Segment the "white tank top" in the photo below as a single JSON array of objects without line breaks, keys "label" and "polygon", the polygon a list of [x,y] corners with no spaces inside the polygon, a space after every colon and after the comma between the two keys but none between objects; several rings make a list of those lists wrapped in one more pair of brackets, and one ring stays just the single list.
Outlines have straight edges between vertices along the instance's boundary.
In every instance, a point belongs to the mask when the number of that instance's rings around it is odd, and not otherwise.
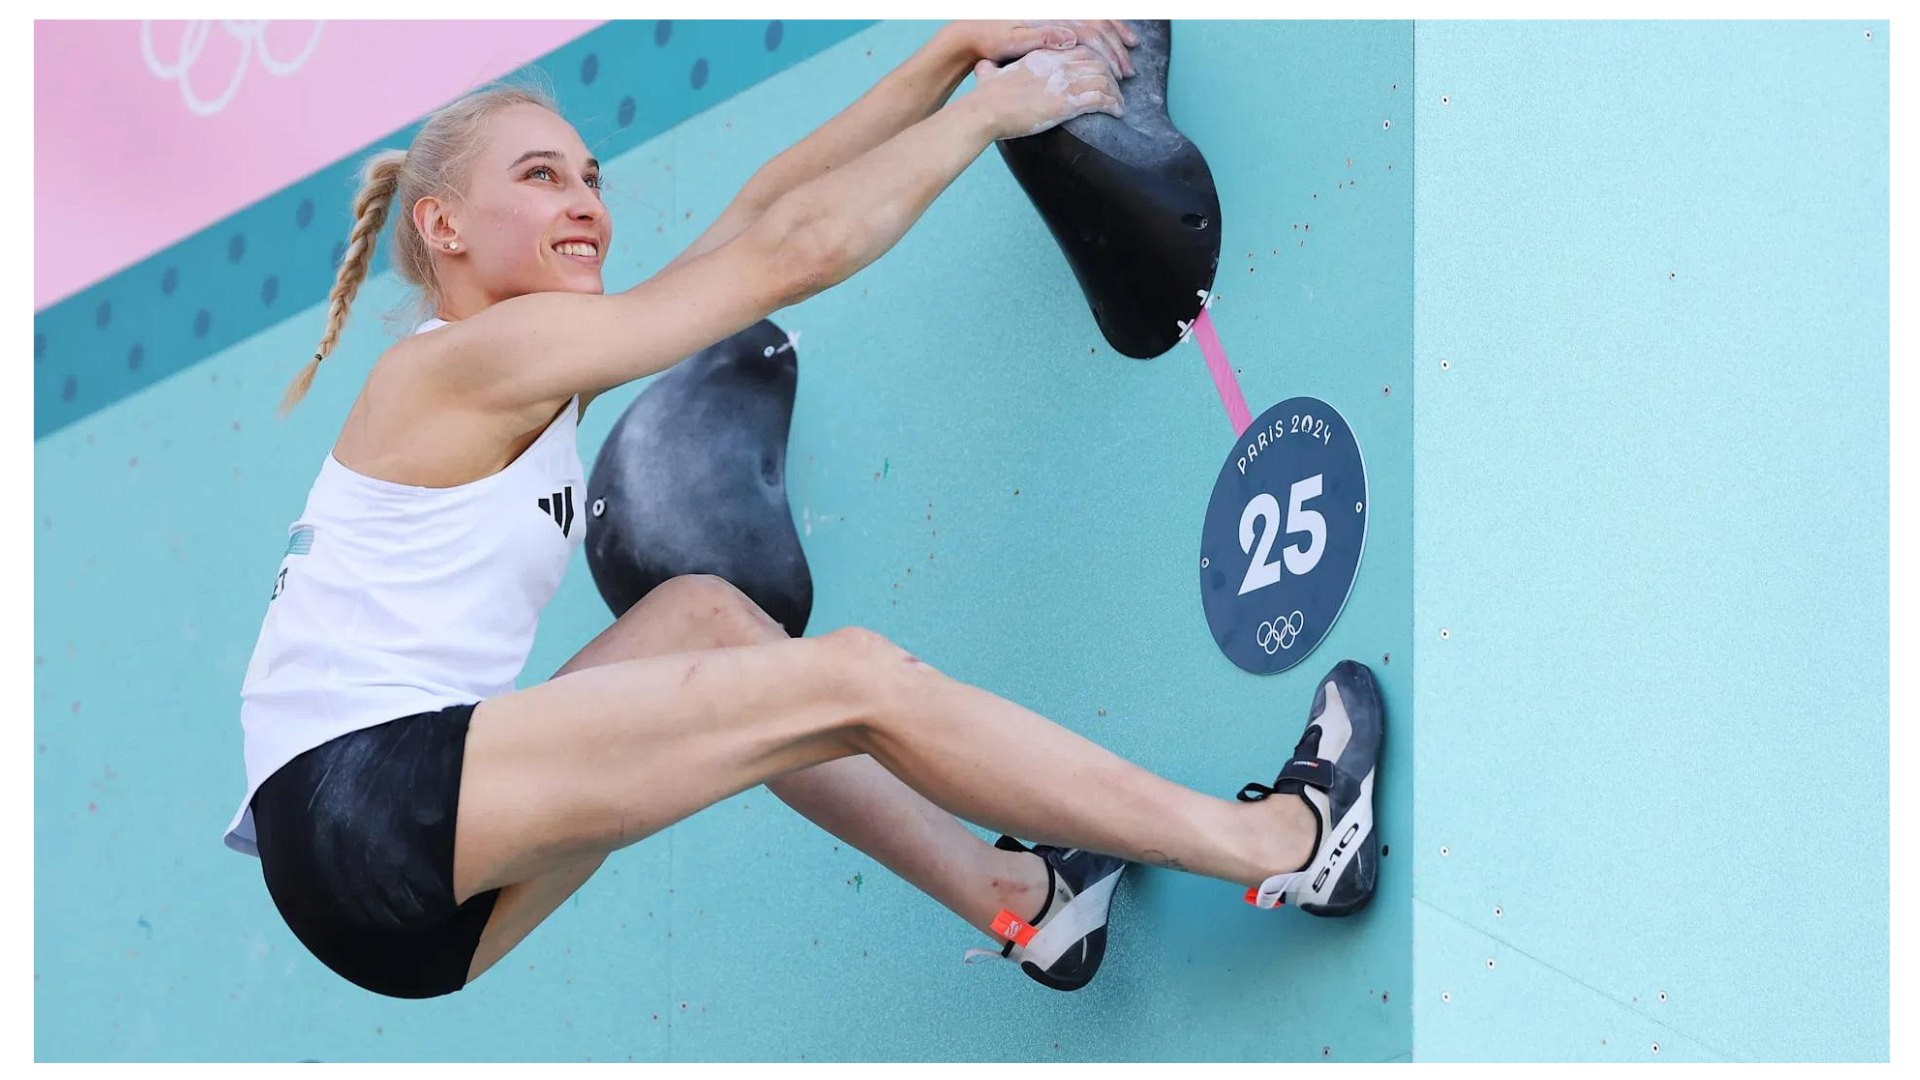
[{"label": "white tank top", "polygon": [[[329,452],[289,538],[241,691],[247,794],[224,837],[228,847],[257,856],[250,803],[262,782],[294,757],[341,735],[417,713],[479,701],[511,691],[528,658],[541,612],[554,595],[585,530],[583,470],[576,443],[579,400],[576,396],[524,452],[501,472],[454,488],[417,487],[370,478],[346,468]],[[414,331],[421,334],[447,324],[435,318]]]}]

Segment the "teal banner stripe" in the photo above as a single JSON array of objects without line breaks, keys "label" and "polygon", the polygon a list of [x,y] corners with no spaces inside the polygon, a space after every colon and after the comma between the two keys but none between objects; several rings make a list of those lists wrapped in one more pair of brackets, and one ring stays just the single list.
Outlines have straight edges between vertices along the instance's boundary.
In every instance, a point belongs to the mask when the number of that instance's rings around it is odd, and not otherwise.
[{"label": "teal banner stripe", "polygon": [[285,554],[290,555],[294,554],[305,555],[310,553],[315,535],[314,527],[306,526],[295,530],[290,536]]},{"label": "teal banner stripe", "polygon": [[[36,315],[34,350],[35,438],[40,439],[325,299],[344,247],[359,165],[375,149],[408,145],[424,118]],[[609,159],[873,24],[868,21],[663,20],[610,22],[534,62],[552,81],[564,112],[602,159]],[[375,275],[389,269],[388,246],[377,248]]]}]

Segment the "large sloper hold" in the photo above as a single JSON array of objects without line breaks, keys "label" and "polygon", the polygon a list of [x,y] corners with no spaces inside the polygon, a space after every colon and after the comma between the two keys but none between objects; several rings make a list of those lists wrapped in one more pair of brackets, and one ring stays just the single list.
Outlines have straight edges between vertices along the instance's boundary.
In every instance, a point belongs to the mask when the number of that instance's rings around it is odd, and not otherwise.
[{"label": "large sloper hold", "polygon": [[1040,134],[997,143],[1004,160],[1060,244],[1107,342],[1121,354],[1146,360],[1172,349],[1202,306],[1202,294],[1212,289],[1221,247],[1220,205],[1213,178],[1199,149],[1174,126],[1167,112],[1166,94],[1171,45],[1171,24],[1163,19],[1130,21],[1142,42],[1130,52],[1137,75],[1121,82],[1125,117],[1088,113]]},{"label": "large sloper hold", "polygon": [[797,354],[787,333],[765,319],[658,374],[616,423],[599,452],[588,482],[587,560],[597,586],[616,618],[669,577],[712,573],[732,583],[780,623],[791,637],[802,636],[810,616],[813,593],[810,573],[792,517],[785,484],[787,442],[797,382]]}]

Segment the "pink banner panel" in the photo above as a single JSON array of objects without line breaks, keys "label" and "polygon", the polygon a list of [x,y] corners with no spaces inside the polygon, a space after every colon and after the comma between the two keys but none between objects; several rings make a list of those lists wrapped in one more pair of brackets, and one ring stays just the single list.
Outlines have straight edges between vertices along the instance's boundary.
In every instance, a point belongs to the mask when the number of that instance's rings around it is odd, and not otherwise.
[{"label": "pink banner panel", "polygon": [[475,86],[507,74],[600,25],[601,21],[371,21],[155,20],[151,21],[41,21],[35,23],[35,310],[43,309],[398,129]]}]

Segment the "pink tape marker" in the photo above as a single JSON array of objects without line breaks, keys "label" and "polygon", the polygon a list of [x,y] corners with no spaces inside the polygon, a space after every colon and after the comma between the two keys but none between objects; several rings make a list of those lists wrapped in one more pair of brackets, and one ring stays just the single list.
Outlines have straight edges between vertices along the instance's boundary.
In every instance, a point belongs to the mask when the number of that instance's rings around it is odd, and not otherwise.
[{"label": "pink tape marker", "polygon": [[1253,419],[1211,320],[1210,309],[1203,307],[1193,325],[1193,334],[1201,349],[1219,396],[1237,436],[1251,426]]}]

